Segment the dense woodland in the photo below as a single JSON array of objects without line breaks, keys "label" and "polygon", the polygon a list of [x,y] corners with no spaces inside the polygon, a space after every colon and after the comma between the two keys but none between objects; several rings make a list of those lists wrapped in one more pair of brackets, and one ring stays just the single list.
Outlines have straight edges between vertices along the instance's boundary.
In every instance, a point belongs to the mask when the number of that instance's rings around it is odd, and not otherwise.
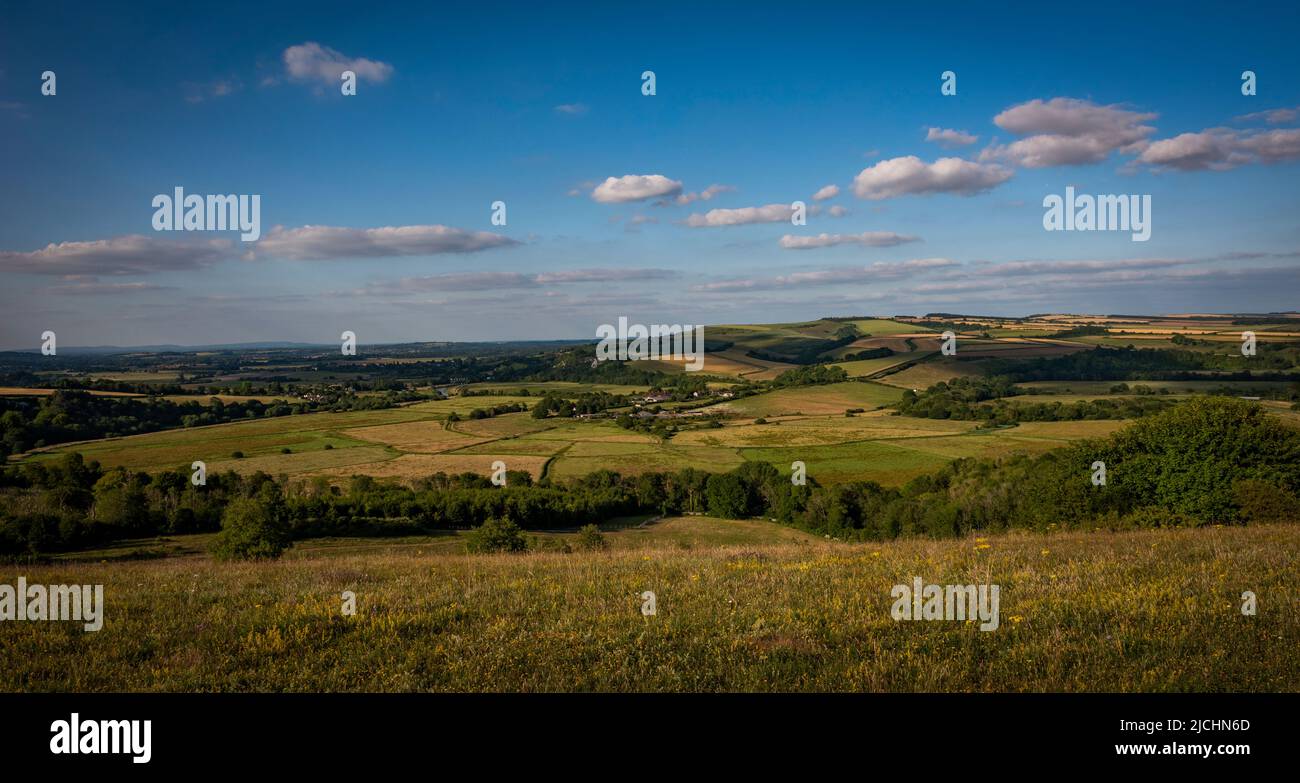
[{"label": "dense woodland", "polygon": [[[572,481],[533,483],[527,473],[508,473],[506,487],[496,487],[478,474],[435,475],[406,486],[357,475],[344,487],[323,479],[290,481],[259,473],[243,477],[231,471],[207,476],[206,486],[193,487],[187,467],[155,474],[105,469],[74,454],[0,470],[0,554],[21,556],[87,547],[119,539],[216,530],[259,520],[291,539],[325,535],[394,535],[476,527],[489,520],[508,520],[528,530],[574,527],[623,515],[700,513],[729,518],[764,517],[841,539],[876,540],[912,535],[939,536],[1014,528],[1028,529],[1232,524],[1300,520],[1300,432],[1269,417],[1258,403],[1204,396],[1154,414],[1107,438],[1078,442],[1041,456],[959,460],[896,489],[865,481],[825,487],[815,482],[815,466],[806,486],[792,486],[788,473],[764,462],[750,462],[729,473],[712,474],[692,469],[627,477],[605,470]],[[1093,484],[1094,464],[1106,463],[1106,484]]]}]

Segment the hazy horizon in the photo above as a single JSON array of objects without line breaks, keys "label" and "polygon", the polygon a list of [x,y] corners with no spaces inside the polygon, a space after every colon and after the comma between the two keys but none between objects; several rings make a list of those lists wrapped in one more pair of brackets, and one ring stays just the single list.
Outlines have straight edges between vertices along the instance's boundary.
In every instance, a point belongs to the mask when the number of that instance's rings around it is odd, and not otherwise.
[{"label": "hazy horizon", "polygon": [[[1002,313],[953,312],[913,313],[857,313],[831,314],[793,321],[789,323],[805,323],[823,319],[844,320],[853,318],[880,319],[905,318],[922,318],[939,315],[995,319],[1023,319],[1035,316],[1053,316],[1083,318],[1121,318],[1130,316],[1140,318],[1242,318],[1279,316],[1300,317],[1300,311],[1294,310],[1221,313],[1202,312],[1174,313],[1086,313],[1046,312],[1009,315]],[[336,349],[338,341],[306,342],[269,339],[202,343],[157,343],[126,345],[105,344],[59,346],[59,350],[64,353],[83,351],[145,351],[149,349],[172,348],[187,350],[235,349],[264,350],[311,348]],[[358,342],[359,346],[379,347],[431,343],[466,344],[586,342],[597,342],[599,337],[585,336],[533,336],[495,339],[451,340],[428,338],[397,339],[378,342]],[[40,353],[40,347],[0,347],[0,352]],[[740,324],[704,324],[718,328]],[[752,322],[753,325],[778,322]]]}]

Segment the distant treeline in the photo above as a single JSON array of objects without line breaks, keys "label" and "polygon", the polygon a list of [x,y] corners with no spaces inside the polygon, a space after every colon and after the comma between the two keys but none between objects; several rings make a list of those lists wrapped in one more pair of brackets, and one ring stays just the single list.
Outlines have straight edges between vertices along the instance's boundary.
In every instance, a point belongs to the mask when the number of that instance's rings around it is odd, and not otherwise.
[{"label": "distant treeline", "polygon": [[391,407],[399,402],[422,397],[410,392],[363,396],[341,393],[323,396],[318,400],[277,401],[268,404],[256,400],[228,402],[213,399],[209,405],[194,400],[180,403],[160,398],[98,396],[82,391],[59,391],[43,397],[0,397],[0,458],[35,448],[69,442],[152,432],[161,430],[322,411],[367,410]]},{"label": "distant treeline", "polygon": [[854,361],[888,357],[895,353],[892,349],[886,346],[882,346],[851,353],[847,353],[840,357],[840,361]]},{"label": "distant treeline", "polygon": [[[763,462],[747,462],[729,473],[710,474],[695,469],[627,476],[604,470],[575,480],[534,484],[525,472],[511,472],[504,489],[475,474],[436,475],[404,487],[358,475],[345,490],[324,479],[289,481],[258,473],[243,477],[233,472],[209,475],[205,487],[194,487],[185,468],[153,474],[105,469],[76,455],[0,470],[0,554],[17,555],[87,547],[122,538],[218,530],[229,505],[240,498],[238,517],[253,515],[280,520],[292,537],[411,534],[440,529],[476,527],[489,519],[509,519],[526,529],[566,528],[629,514],[703,512],[726,518],[764,517],[839,538],[874,540],[910,535],[941,536],[1016,528],[1028,529],[1226,524],[1300,520],[1300,432],[1269,417],[1257,403],[1206,396],[1140,420],[1107,438],[1078,442],[1041,456],[960,460],[896,489],[864,481],[823,488],[810,476],[807,486],[793,486],[788,472]],[[1097,461],[1105,464],[1105,484],[1094,484]]]},{"label": "distant treeline", "polygon": [[[1171,400],[1150,396],[1155,393],[1142,385],[1134,388],[1140,398],[1098,399],[1087,401],[1051,401],[1027,403],[1007,399],[1018,395],[1036,393],[1035,389],[1020,389],[1006,376],[958,378],[932,385],[919,394],[910,390],[905,390],[897,407],[901,414],[922,418],[980,421],[986,426],[1008,425],[1020,422],[1093,420],[1137,418],[1161,411],[1175,403]],[[1122,384],[1112,388],[1113,393],[1130,392],[1128,385]]]},{"label": "distant treeline", "polygon": [[[1287,371],[1300,365],[1300,347],[1284,344],[1258,343],[1255,357],[1163,348],[1112,348],[1102,347],[1061,356],[1023,359],[994,359],[986,363],[988,374],[1005,376],[1016,383],[1052,380],[1260,380],[1267,379],[1300,381],[1300,373]],[[1259,371],[1275,371],[1263,376],[1258,375]],[[1204,371],[1217,371],[1208,378]],[[1234,343],[1225,343],[1225,347],[1235,347]]]}]

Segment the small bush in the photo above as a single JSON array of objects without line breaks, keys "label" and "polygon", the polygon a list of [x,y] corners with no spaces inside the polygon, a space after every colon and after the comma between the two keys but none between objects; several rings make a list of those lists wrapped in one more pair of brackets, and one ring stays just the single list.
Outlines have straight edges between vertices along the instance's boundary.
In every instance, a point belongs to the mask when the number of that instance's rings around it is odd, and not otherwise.
[{"label": "small bush", "polygon": [[528,550],[528,543],[521,528],[508,518],[490,518],[477,528],[470,530],[466,536],[466,548],[469,553],[522,552]]},{"label": "small bush", "polygon": [[603,550],[608,548],[608,543],[596,524],[589,524],[580,528],[575,544],[579,550]]},{"label": "small bush", "polygon": [[1159,506],[1143,506],[1121,517],[1121,525],[1130,528],[1160,528],[1197,527],[1201,524],[1198,520],[1185,514]]},{"label": "small bush", "polygon": [[242,451],[237,450],[231,453],[231,457],[234,459],[243,459],[245,455]]}]

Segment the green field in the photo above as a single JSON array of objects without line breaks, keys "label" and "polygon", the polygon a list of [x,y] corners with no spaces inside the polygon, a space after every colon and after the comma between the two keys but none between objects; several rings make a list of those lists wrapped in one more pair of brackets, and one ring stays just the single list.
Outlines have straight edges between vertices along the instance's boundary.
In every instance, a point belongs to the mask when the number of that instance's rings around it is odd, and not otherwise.
[{"label": "green field", "polygon": [[[1300,526],[1029,534],[855,545],[821,540],[773,524],[687,517],[606,533],[610,551],[474,556],[455,554],[456,535],[386,541],[347,539],[302,542],[279,563],[215,564],[192,539],[155,542],[175,554],[161,559],[110,562],[69,561],[21,568],[30,583],[105,584],[104,629],[90,634],[74,623],[0,623],[2,691],[1168,691],[1300,691],[1300,616],[1288,609],[1300,586],[1291,558],[1300,546]],[[1000,585],[999,627],[985,633],[972,622],[899,622],[891,619],[891,587],[918,576],[933,583]],[[1259,597],[1259,615],[1242,616],[1239,595],[1248,588]],[[342,616],[342,591],[356,593],[357,615]],[[656,615],[641,614],[643,591],[656,593]],[[564,536],[538,536],[538,545],[560,545]]]},{"label": "green field", "polygon": [[915,334],[935,331],[928,327],[885,319],[862,319],[849,322],[858,328],[862,333],[873,336],[886,336],[900,334]]},{"label": "green field", "polygon": [[901,392],[889,387],[867,382],[845,382],[820,386],[788,388],[729,402],[720,403],[712,408],[744,416],[821,415],[843,412],[851,408],[871,409],[891,404],[901,399]]}]

